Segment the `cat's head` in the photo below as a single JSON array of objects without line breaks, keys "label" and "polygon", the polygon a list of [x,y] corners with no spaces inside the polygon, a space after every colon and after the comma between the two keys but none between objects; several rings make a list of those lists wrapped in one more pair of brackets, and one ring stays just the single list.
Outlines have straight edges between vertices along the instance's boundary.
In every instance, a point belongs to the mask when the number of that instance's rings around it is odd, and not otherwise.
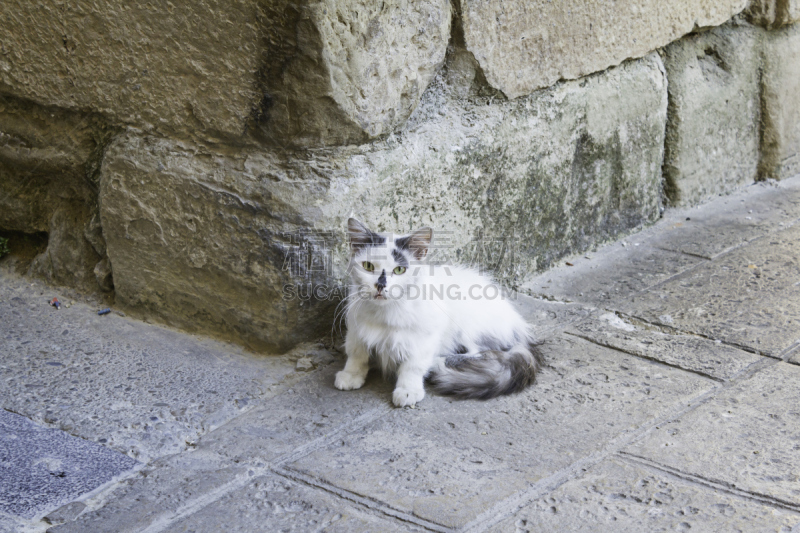
[{"label": "cat's head", "polygon": [[421,274],[423,261],[428,254],[434,230],[426,226],[406,235],[395,235],[391,233],[375,233],[353,217],[347,221],[351,256],[350,267],[351,279],[358,288],[359,296],[377,302],[382,302],[405,299],[411,286],[417,285],[417,279]]}]

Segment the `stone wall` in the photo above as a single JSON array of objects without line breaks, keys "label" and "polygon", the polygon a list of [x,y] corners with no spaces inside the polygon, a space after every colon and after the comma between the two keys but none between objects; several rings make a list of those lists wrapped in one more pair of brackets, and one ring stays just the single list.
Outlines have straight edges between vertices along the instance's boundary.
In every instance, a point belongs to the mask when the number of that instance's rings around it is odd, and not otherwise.
[{"label": "stone wall", "polygon": [[195,3],[78,1],[50,2],[4,2],[0,9],[0,231],[48,235],[47,248],[29,265],[30,273],[85,290],[113,291],[116,307],[189,329],[224,336],[266,351],[281,351],[329,332],[344,276],[346,218],[355,215],[376,229],[406,231],[425,224],[436,228],[441,247],[456,261],[478,263],[512,288],[567,255],[581,252],[653,222],[669,205],[692,205],[758,179],[787,177],[800,171],[800,31],[795,0],[710,0],[594,2],[397,0],[384,2],[313,0],[203,0]]}]

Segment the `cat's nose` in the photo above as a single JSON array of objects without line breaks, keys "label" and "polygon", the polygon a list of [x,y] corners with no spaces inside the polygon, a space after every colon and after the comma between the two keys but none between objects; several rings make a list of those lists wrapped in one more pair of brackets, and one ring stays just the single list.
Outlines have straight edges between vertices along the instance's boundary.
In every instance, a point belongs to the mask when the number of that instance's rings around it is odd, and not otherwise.
[{"label": "cat's nose", "polygon": [[386,281],[385,270],[383,270],[376,284],[375,285],[376,288],[379,293],[383,291],[385,289],[386,285]]}]

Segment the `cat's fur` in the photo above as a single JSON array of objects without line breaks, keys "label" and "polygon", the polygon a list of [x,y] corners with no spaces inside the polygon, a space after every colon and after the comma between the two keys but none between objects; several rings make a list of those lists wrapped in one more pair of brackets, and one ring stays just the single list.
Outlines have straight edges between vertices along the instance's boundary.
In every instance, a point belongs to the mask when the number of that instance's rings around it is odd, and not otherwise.
[{"label": "cat's fur", "polygon": [[[485,399],[521,391],[533,382],[542,362],[541,356],[524,320],[489,279],[473,270],[461,267],[434,265],[425,262],[432,239],[432,229],[424,228],[403,236],[373,232],[352,217],[348,222],[351,254],[350,265],[351,285],[347,303],[346,366],[336,375],[335,386],[342,390],[358,389],[364,384],[371,356],[386,374],[396,374],[397,380],[392,402],[397,406],[411,406],[423,399],[426,379],[436,393],[464,398]],[[368,261],[375,269],[371,273],[363,266]],[[395,267],[407,268],[403,274],[395,273]]]}]

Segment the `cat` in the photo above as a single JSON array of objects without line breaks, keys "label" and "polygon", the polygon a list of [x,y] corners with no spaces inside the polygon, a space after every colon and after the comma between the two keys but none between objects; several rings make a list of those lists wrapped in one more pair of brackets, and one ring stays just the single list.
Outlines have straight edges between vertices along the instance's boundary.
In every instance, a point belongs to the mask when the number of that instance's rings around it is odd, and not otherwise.
[{"label": "cat", "polygon": [[432,228],[424,227],[406,235],[373,232],[358,220],[350,218],[348,222],[351,284],[347,301],[345,350],[347,357],[345,368],[336,374],[335,387],[341,390],[353,390],[364,386],[371,358],[379,365],[385,376],[396,375],[397,382],[391,399],[396,407],[413,406],[424,398],[426,381],[436,393],[464,399],[487,399],[521,391],[534,382],[543,360],[527,324],[492,281],[474,270],[458,266],[437,265],[428,260],[433,236]]}]

